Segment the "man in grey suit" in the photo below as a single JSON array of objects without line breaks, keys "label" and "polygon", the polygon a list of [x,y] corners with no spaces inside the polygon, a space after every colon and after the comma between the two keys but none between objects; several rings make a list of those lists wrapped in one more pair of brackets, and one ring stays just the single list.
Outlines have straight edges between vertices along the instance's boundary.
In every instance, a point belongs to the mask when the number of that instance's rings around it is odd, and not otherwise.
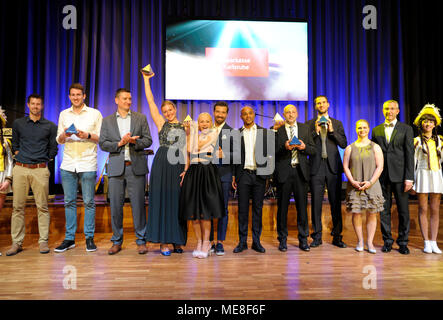
[{"label": "man in grey suit", "polygon": [[145,115],[130,110],[132,101],[130,91],[123,89],[117,89],[114,102],[118,105],[117,112],[105,118],[102,124],[99,143],[102,150],[109,152],[108,174],[109,180],[109,193],[113,234],[111,240],[113,244],[108,253],[112,255],[120,252],[123,239],[123,208],[125,196],[125,187],[127,187],[132,209],[133,220],[139,254],[146,254],[147,250],[145,237],[146,227],[145,190],[146,176],[148,172],[147,161],[144,149],[152,145],[152,140],[147,120]]}]

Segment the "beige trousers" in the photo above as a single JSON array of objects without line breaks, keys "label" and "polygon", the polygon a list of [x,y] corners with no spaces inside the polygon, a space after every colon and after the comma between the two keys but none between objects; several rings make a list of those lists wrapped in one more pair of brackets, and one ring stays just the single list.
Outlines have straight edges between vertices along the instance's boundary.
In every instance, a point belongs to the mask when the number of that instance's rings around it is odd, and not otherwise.
[{"label": "beige trousers", "polygon": [[11,229],[12,243],[16,243],[22,246],[25,235],[25,209],[29,188],[31,187],[34,197],[38,214],[39,242],[40,243],[48,241],[50,218],[48,207],[49,181],[50,172],[48,168],[38,168],[32,169],[16,165],[13,169],[13,209],[11,221]]}]

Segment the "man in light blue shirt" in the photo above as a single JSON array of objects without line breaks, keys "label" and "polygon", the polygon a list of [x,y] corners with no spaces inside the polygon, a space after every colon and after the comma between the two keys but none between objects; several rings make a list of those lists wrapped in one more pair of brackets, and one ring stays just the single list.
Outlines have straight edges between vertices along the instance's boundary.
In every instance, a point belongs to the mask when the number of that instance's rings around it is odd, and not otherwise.
[{"label": "man in light blue shirt", "polygon": [[118,107],[117,112],[105,118],[101,128],[99,144],[101,149],[110,153],[108,167],[110,205],[113,234],[111,240],[113,244],[107,253],[111,255],[118,253],[122,249],[123,235],[123,208],[125,196],[125,190],[127,187],[131,205],[138,253],[143,254],[147,253],[145,234],[147,226],[146,221],[145,194],[146,176],[148,172],[147,161],[144,149],[151,146],[152,140],[146,116],[138,112],[130,111],[132,100],[130,91],[123,89],[117,89],[115,100]]}]

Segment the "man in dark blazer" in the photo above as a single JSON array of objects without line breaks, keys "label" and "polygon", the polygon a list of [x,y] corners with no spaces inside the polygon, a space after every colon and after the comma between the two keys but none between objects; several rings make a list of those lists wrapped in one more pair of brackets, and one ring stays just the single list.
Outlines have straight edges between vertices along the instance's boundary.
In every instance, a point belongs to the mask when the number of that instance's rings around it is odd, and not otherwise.
[{"label": "man in dark blazer", "polygon": [[139,254],[147,253],[145,236],[146,230],[145,185],[146,174],[148,173],[147,160],[144,150],[153,144],[147,120],[145,115],[130,110],[132,101],[130,91],[123,89],[118,89],[115,98],[117,106],[117,112],[105,118],[102,124],[99,142],[101,149],[110,153],[107,171],[109,179],[109,193],[113,234],[111,240],[113,244],[108,253],[112,255],[118,253],[121,249],[123,238],[123,208],[125,197],[125,188],[127,187],[132,209],[133,220],[136,236],[137,250]]},{"label": "man in dark blazer", "polygon": [[[232,168],[233,140],[231,134],[232,128],[225,122],[229,111],[229,107],[227,103],[223,101],[219,101],[215,103],[213,110],[214,118],[214,127],[218,132],[218,138],[215,150],[219,150],[214,155],[214,164],[216,164],[221,181],[223,190],[225,214],[222,218],[218,219],[217,226],[217,244],[212,246],[211,250],[213,250],[219,256],[224,255],[224,250],[223,243],[226,237],[228,222],[228,207],[229,195],[232,185]],[[214,230],[212,220],[211,221],[211,228],[210,241],[214,241]]]},{"label": "man in dark blazer", "polygon": [[[313,138],[316,150],[316,154],[309,157],[311,178],[310,182],[311,198],[311,217],[313,233],[311,235],[313,241],[310,245],[311,248],[320,246],[322,243],[322,203],[326,184],[327,187],[333,225],[331,234],[333,237],[332,244],[341,248],[345,248],[346,244],[342,241],[342,225],[341,198],[343,166],[338,147],[344,149],[347,145],[347,141],[342,122],[333,118],[328,115],[329,103],[326,96],[319,96],[314,99],[315,108],[318,113],[316,119],[311,119],[306,123]],[[319,120],[323,117],[327,118],[327,123],[321,123]]]},{"label": "man in dark blazer", "polygon": [[[285,124],[277,128],[276,147],[276,160],[275,175],[277,182],[277,200],[278,204],[277,217],[277,230],[279,243],[279,250],[283,252],[287,251],[287,235],[288,237],[287,222],[288,208],[290,203],[291,195],[294,194],[294,198],[297,211],[297,222],[298,230],[299,248],[304,251],[310,251],[307,239],[309,235],[309,228],[307,214],[307,201],[308,185],[310,178],[310,172],[308,156],[314,155],[316,151],[313,143],[312,136],[307,125],[297,122],[298,112],[297,108],[293,105],[287,105],[284,110]],[[301,144],[297,145],[291,145],[290,143],[294,135],[300,140]]]},{"label": "man in dark blazer", "polygon": [[384,168],[379,180],[381,184],[383,195],[385,199],[384,210],[380,216],[382,234],[384,242],[382,249],[383,252],[390,252],[394,241],[391,234],[391,218],[392,192],[396,201],[398,212],[398,237],[396,241],[399,246],[399,252],[402,254],[409,254],[408,243],[409,226],[410,222],[408,203],[409,196],[408,191],[412,188],[414,176],[414,156],[413,133],[412,127],[397,120],[397,116],[399,113],[399,106],[397,101],[393,100],[388,100],[383,105],[383,112],[386,122],[374,128],[372,132],[372,141],[376,142],[382,149],[384,158]]},{"label": "man in dark blazer", "polygon": [[[238,220],[239,242],[233,252],[238,253],[247,249],[248,220],[249,212],[249,201],[252,197],[252,249],[260,253],[265,253],[265,248],[261,245],[260,240],[262,229],[262,210],[266,184],[266,180],[272,173],[274,169],[274,156],[275,140],[274,133],[255,124],[255,112],[251,107],[247,106],[241,109],[241,115],[244,125],[240,130],[241,135],[240,148],[240,164],[234,164],[234,174],[232,178],[232,187],[238,191]],[[234,145],[238,142],[235,138]],[[234,156],[234,163],[236,163],[235,154]]]}]

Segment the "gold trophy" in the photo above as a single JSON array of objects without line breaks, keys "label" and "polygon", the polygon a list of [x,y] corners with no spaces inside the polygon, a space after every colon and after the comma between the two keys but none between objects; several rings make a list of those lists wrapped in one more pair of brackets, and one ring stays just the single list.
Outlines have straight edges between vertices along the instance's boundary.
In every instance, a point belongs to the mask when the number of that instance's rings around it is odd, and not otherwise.
[{"label": "gold trophy", "polygon": [[142,73],[146,75],[150,75],[154,72],[153,71],[149,63],[147,66],[146,66],[142,69],[141,70]]}]

